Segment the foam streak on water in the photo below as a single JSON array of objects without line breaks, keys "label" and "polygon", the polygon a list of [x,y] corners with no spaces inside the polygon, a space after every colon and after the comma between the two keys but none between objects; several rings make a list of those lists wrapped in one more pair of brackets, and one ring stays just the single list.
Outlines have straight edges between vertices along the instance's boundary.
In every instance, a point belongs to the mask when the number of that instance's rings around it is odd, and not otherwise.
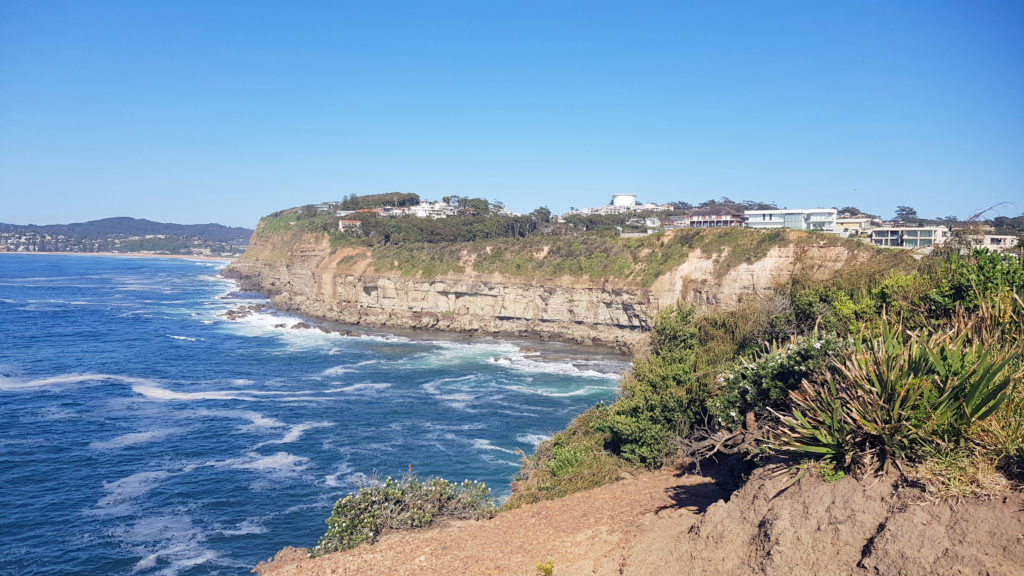
[{"label": "foam streak on water", "polygon": [[499,496],[505,496],[521,450],[528,452],[593,403],[614,397],[618,373],[628,368],[622,358],[560,346],[518,342],[368,334],[358,337],[292,327],[303,319],[266,308],[235,322],[220,315],[242,304],[267,303],[260,295],[237,293],[233,283],[215,275],[221,264],[201,261],[96,257],[0,255],[0,419],[5,425],[0,444],[0,552],[5,561],[0,574],[247,574],[251,566],[287,545],[313,546],[336,498],[379,476],[402,474],[411,465],[418,474],[485,480]]}]

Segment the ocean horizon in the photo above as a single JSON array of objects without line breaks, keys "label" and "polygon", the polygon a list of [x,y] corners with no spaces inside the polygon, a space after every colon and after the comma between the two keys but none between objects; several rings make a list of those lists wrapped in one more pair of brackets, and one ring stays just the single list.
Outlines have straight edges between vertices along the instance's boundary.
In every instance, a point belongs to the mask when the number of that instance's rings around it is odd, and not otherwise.
[{"label": "ocean horizon", "polygon": [[[311,320],[274,310],[261,294],[239,292],[236,283],[219,275],[225,261],[134,257],[18,254],[0,258],[0,415],[7,426],[0,438],[0,498],[6,512],[0,523],[5,561],[0,574],[161,574],[172,575],[243,574],[287,545],[312,547],[325,529],[325,521],[336,499],[382,476],[400,476],[411,468],[417,475],[485,481],[498,499],[506,497],[522,456],[593,404],[615,398],[619,375],[629,368],[628,358],[610,351],[553,343],[419,333],[414,336],[349,327],[360,336],[294,326]],[[259,309],[234,321],[224,317],[226,311],[256,304]]]}]

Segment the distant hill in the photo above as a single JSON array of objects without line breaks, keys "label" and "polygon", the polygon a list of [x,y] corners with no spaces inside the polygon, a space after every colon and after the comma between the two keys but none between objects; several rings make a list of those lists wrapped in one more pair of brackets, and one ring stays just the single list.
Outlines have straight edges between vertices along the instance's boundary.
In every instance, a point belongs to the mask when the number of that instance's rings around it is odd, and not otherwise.
[{"label": "distant hill", "polygon": [[152,235],[161,235],[192,238],[199,238],[212,242],[243,244],[248,242],[253,230],[240,227],[228,227],[215,223],[188,225],[156,222],[144,219],[125,217],[115,217],[79,223],[42,225],[20,225],[0,223],[0,232],[19,233],[33,232],[41,234],[62,235],[78,239],[100,240],[115,237],[132,237]]}]

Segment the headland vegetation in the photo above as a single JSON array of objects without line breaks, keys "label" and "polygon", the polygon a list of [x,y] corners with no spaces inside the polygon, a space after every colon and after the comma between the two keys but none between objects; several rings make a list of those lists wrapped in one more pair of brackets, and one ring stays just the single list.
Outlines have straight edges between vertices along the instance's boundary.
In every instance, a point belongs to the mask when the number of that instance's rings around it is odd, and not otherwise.
[{"label": "headland vegetation", "polygon": [[[526,335],[614,345],[634,353],[633,370],[623,378],[619,400],[594,406],[524,458],[510,497],[496,509],[484,486],[408,476],[373,485],[337,502],[324,536],[311,553],[288,551],[258,569],[264,574],[417,573],[659,574],[970,573],[1013,574],[1024,560],[1021,487],[1024,483],[1024,269],[1019,259],[952,242],[922,258],[817,232],[723,229],[670,231],[624,238],[614,226],[574,228],[530,218],[542,233],[518,233],[514,217],[485,237],[464,237],[470,226],[454,226],[455,238],[429,240],[427,220],[407,224],[413,232],[372,233],[364,218],[359,234],[336,233],[315,214],[292,209],[261,220],[246,254],[226,271],[251,289],[270,293],[276,305],[330,320],[366,325]],[[445,527],[423,533],[406,532],[440,520]]]}]

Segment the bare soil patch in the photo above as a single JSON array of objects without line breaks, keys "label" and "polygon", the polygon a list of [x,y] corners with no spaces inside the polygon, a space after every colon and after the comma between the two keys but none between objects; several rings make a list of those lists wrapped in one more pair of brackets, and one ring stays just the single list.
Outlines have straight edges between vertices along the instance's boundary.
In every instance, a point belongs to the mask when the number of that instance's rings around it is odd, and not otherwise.
[{"label": "bare soil patch", "polygon": [[787,488],[791,477],[758,469],[744,487],[731,494],[711,478],[665,469],[642,474],[579,494],[502,513],[489,521],[458,521],[427,530],[386,534],[378,543],[316,559],[306,559],[305,550],[290,548],[255,569],[263,576],[392,575],[535,575],[538,563],[552,560],[557,575],[647,575],[954,574],[1018,575],[1024,573],[1024,495],[1010,492],[998,498],[951,503],[929,501],[916,489],[900,487],[890,478],[859,481],[849,478],[831,484],[810,476]]}]

